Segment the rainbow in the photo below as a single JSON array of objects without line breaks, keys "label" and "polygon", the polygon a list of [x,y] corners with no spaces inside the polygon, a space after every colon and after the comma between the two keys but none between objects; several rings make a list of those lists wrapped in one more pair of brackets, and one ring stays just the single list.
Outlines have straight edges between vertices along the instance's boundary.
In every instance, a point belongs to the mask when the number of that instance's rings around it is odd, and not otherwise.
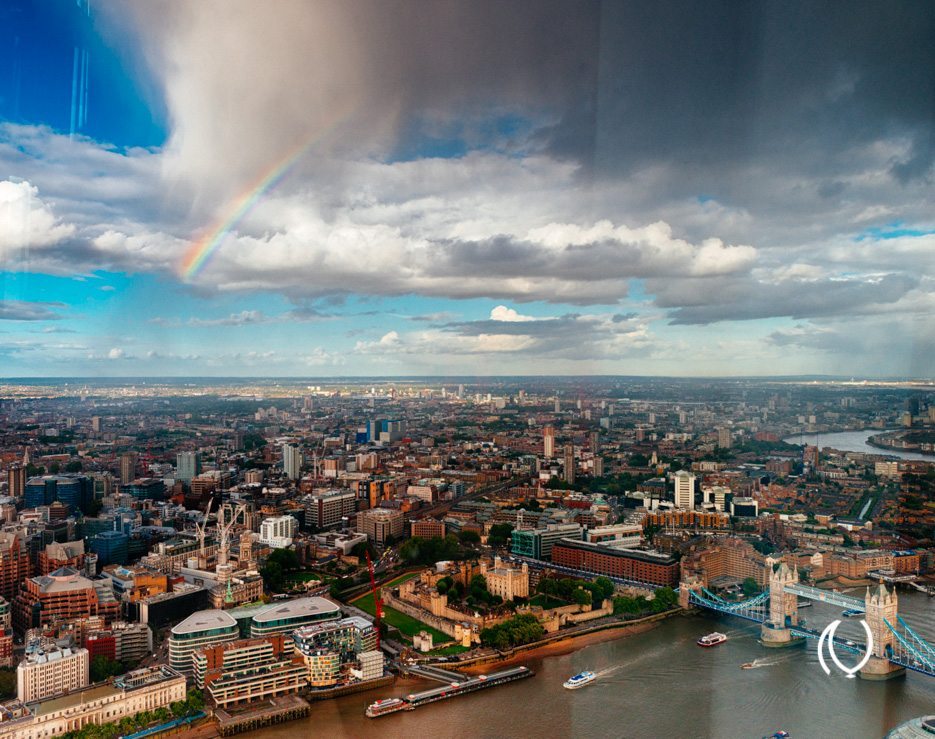
[{"label": "rainbow", "polygon": [[221,218],[214,223],[201,238],[194,242],[187,251],[179,266],[179,276],[186,281],[192,280],[205,265],[211,256],[218,248],[226,236],[254,207],[266,192],[278,184],[318,137],[310,141],[305,141],[292,149],[272,167],[268,169],[240,195],[233,199]]}]

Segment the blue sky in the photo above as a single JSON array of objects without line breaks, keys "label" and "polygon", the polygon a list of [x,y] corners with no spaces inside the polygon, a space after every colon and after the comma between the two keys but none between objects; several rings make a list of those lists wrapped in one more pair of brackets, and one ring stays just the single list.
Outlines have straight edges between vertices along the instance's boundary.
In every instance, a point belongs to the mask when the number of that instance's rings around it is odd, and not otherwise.
[{"label": "blue sky", "polygon": [[[931,375],[935,333],[930,324],[935,233],[931,140],[929,47],[914,29],[920,19],[902,18],[878,40],[886,55],[832,12],[824,27],[790,15],[782,24],[767,7],[759,21],[766,44],[729,64],[703,44],[690,18],[671,17],[665,2],[635,21],[627,4],[609,9],[584,3],[573,19],[540,2],[523,10],[453,3],[446,14],[403,2],[394,14],[363,0],[335,7],[283,0],[273,9],[253,2],[94,5],[13,0],[0,13],[0,347],[5,375],[301,375],[599,373],[686,375]],[[186,252],[292,149],[310,141],[285,178],[232,225],[205,268],[186,281],[180,275]],[[783,44],[800,47],[796,65],[774,51]],[[742,17],[707,34],[744,33]]]}]

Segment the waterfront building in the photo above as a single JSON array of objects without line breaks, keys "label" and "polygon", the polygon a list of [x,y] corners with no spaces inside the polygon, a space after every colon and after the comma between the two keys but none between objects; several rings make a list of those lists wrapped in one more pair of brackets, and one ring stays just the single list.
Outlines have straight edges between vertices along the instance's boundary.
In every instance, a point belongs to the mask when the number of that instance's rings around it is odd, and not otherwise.
[{"label": "waterfront building", "polygon": [[311,495],[306,501],[306,525],[317,528],[323,528],[340,524],[343,518],[351,516],[356,512],[356,496],[353,491],[343,490],[331,490]]},{"label": "waterfront building", "polygon": [[353,616],[344,619],[309,625],[294,631],[292,637],[297,651],[307,654],[322,648],[334,651],[340,655],[342,663],[353,661],[360,652],[370,651],[376,648],[377,634],[374,625],[364,618]]},{"label": "waterfront building", "polygon": [[741,583],[747,578],[753,578],[762,588],[768,584],[769,574],[765,565],[765,558],[747,541],[732,537],[728,537],[700,543],[685,554],[681,563],[683,577],[696,576],[705,587],[718,587],[722,585]]},{"label": "waterfront building", "polygon": [[550,524],[545,528],[526,530],[516,529],[511,534],[511,552],[517,555],[530,557],[536,559],[547,559],[551,557],[553,545],[563,538],[580,538],[584,529],[580,524]]},{"label": "waterfront building", "polygon": [[307,686],[308,670],[301,655],[294,655],[291,640],[280,634],[262,638],[243,640],[202,648],[192,655],[195,684],[205,691],[211,704],[217,707],[225,708],[275,696],[295,693]]},{"label": "waterfront building", "polygon": [[72,568],[57,569],[50,574],[26,579],[20,593],[13,602],[14,627],[23,634],[28,629],[90,616],[102,616],[107,622],[116,619],[119,613],[120,605],[114,594],[110,580],[92,580],[80,574]]},{"label": "waterfront building", "polygon": [[336,651],[324,648],[311,648],[306,651],[301,652],[302,658],[306,668],[308,685],[314,688],[327,688],[335,686],[338,682],[342,665],[340,656]]},{"label": "waterfront building", "polygon": [[597,575],[605,575],[658,586],[677,586],[679,581],[679,562],[675,556],[658,552],[616,547],[608,544],[598,544],[569,539],[562,539],[552,548],[552,563]]},{"label": "waterfront building", "polygon": [[44,648],[36,647],[27,647],[26,656],[17,668],[17,699],[24,703],[37,701],[87,686],[89,682],[89,651],[83,648],[79,649],[53,646]]},{"label": "waterfront building", "polygon": [[378,545],[384,545],[391,535],[397,542],[404,534],[404,515],[402,511],[382,508],[375,508],[360,512],[358,516],[358,530],[367,535],[368,539]]},{"label": "waterfront building", "polygon": [[358,658],[359,668],[351,670],[352,675],[360,680],[373,680],[383,677],[384,671],[384,655],[382,651],[378,650],[372,650],[359,653]]},{"label": "waterfront building", "polygon": [[289,515],[268,518],[263,521],[260,528],[260,543],[267,545],[273,548],[285,548],[291,546],[293,539],[298,528],[298,521],[293,517]]},{"label": "waterfront building", "polygon": [[215,609],[196,612],[171,629],[169,640],[169,663],[171,667],[187,675],[192,672],[192,654],[200,649],[221,643],[235,641],[241,637],[237,622],[228,612]]},{"label": "waterfront building", "polygon": [[165,707],[186,698],[186,678],[166,665],[157,665],[152,667],[144,668],[116,677],[113,681],[74,691],[61,696],[26,706],[19,704],[16,711],[0,711],[0,737],[15,739],[47,739],[94,724],[101,725],[114,723],[125,717]]}]

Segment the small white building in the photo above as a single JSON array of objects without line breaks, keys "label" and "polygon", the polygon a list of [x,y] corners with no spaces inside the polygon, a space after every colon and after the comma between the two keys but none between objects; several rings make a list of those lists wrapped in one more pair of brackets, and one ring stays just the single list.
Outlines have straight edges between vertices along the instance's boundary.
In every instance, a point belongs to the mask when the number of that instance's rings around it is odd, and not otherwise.
[{"label": "small white building", "polygon": [[264,519],[261,525],[260,534],[260,542],[274,548],[283,548],[291,546],[295,534],[298,528],[298,522],[294,517],[287,515]]}]

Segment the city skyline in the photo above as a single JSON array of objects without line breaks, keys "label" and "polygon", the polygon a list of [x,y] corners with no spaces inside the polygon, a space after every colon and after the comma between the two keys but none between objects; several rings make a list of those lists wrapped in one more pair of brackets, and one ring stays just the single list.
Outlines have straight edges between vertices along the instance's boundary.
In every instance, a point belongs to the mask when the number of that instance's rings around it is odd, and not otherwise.
[{"label": "city skyline", "polygon": [[57,10],[18,0],[1,12],[0,56],[16,74],[0,76],[0,334],[4,377],[258,376],[290,377],[546,375],[932,377],[935,234],[931,103],[935,80],[931,7],[866,3],[839,8],[661,4],[543,3],[453,3],[426,12],[418,3],[278,3],[274,14],[256,3],[76,4]]}]

